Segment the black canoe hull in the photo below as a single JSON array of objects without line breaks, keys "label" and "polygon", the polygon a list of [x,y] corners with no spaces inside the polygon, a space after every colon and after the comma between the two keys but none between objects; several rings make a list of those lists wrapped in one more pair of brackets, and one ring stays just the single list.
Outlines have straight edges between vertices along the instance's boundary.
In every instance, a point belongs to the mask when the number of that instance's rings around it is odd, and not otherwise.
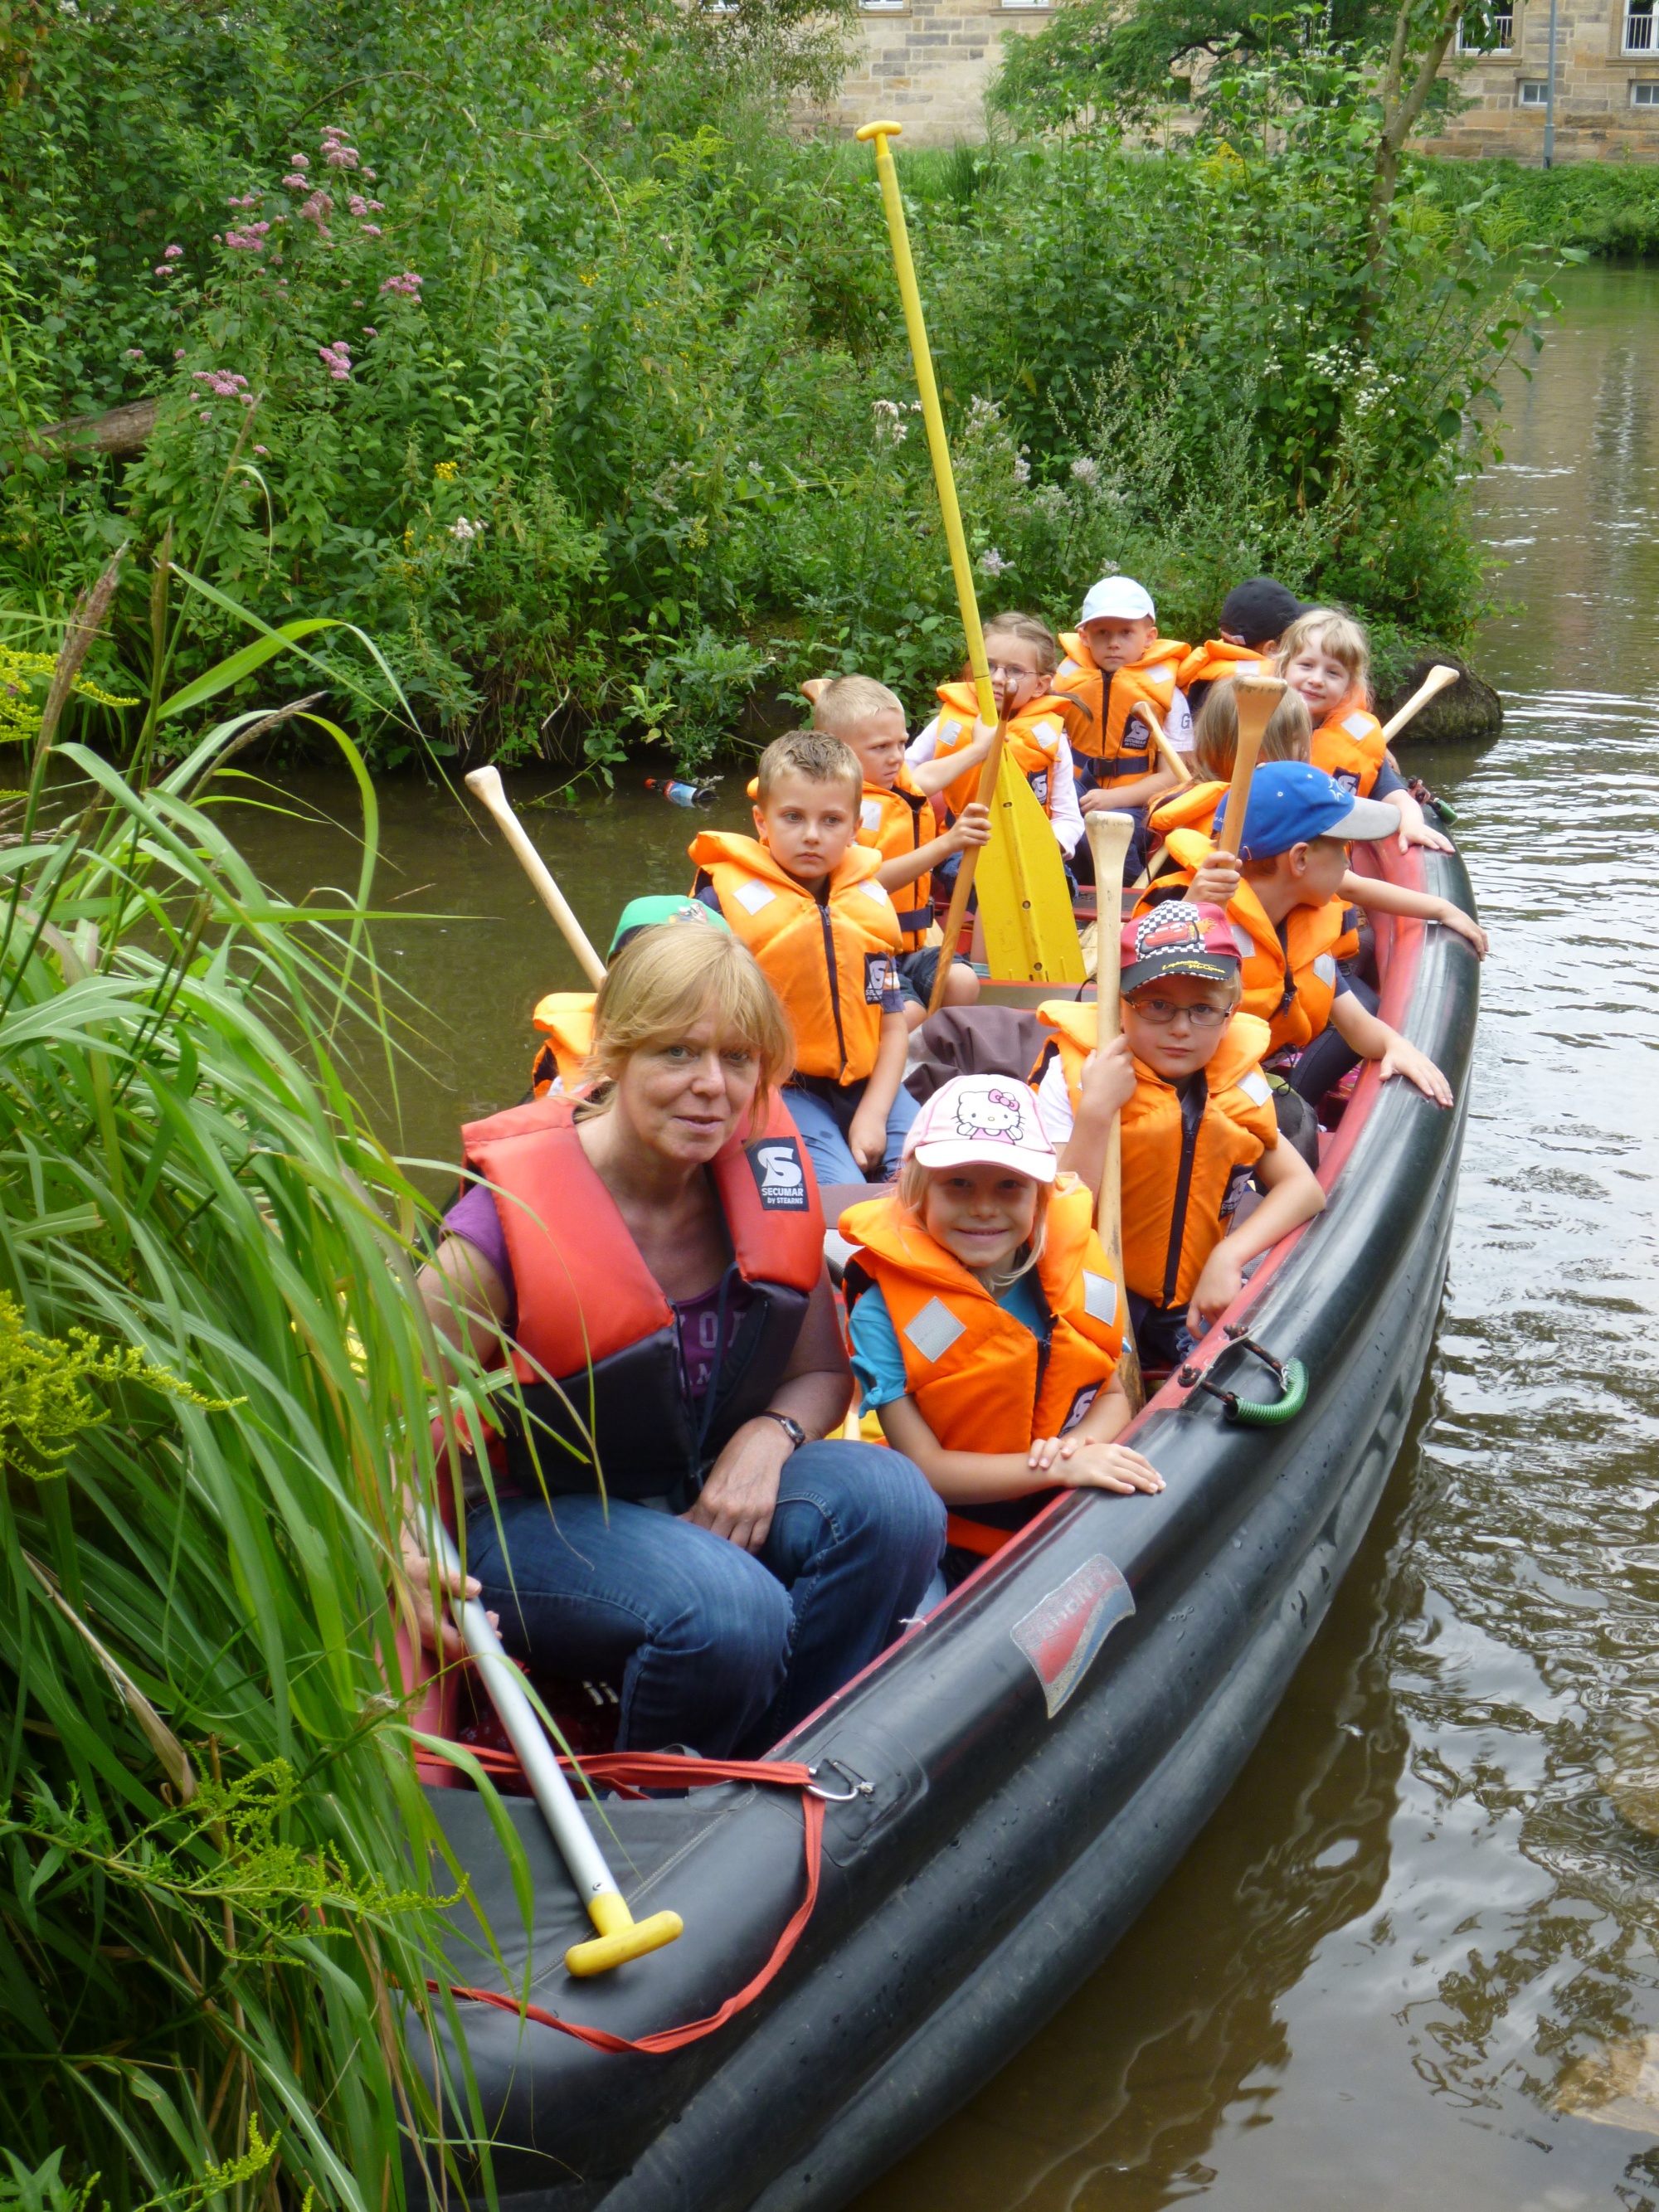
[{"label": "black canoe hull", "polygon": [[[1212,1398],[1167,1387],[1142,1418],[1135,1439],[1167,1478],[1159,1498],[1068,1496],[778,1751],[791,1759],[839,1762],[874,1785],[873,1797],[827,1808],[821,1901],[794,1956],[759,2001],[715,2034],[668,2057],[606,2055],[491,2008],[461,2007],[468,2057],[496,2130],[495,2185],[509,2212],[826,2212],[847,2200],[988,2080],[1104,1959],[1226,1793],[1280,1698],[1366,1528],[1403,1436],[1427,1356],[1448,1256],[1477,1004],[1477,963],[1462,939],[1413,924],[1386,952],[1382,1012],[1446,1070],[1458,1097],[1450,1114],[1368,1072],[1340,1138],[1342,1163],[1327,1214],[1261,1269],[1237,1310],[1259,1340],[1309,1369],[1308,1404],[1284,1430],[1230,1426]],[[682,1942],[594,1985],[569,1983],[557,1960],[577,1930],[568,1891],[528,1803],[509,1808],[537,1875],[534,2001],[629,2038],[707,2014],[760,1966],[800,1892],[800,1817],[787,1793],[733,1787],[617,1814],[617,1837],[646,1879],[624,1884],[637,1912],[672,1905],[688,1923]],[[516,1975],[526,1950],[501,1856],[471,1793],[437,1792],[437,1802]],[[1068,1636],[1067,1607],[1085,1625],[1078,1662],[1047,1691],[1026,1651],[1040,1615],[1049,1673]],[[1213,1377],[1260,1395],[1262,1370],[1217,1336],[1200,1353]],[[1427,886],[1470,903],[1461,863],[1430,858]],[[458,1953],[457,1979],[505,1987],[501,1975]]]}]

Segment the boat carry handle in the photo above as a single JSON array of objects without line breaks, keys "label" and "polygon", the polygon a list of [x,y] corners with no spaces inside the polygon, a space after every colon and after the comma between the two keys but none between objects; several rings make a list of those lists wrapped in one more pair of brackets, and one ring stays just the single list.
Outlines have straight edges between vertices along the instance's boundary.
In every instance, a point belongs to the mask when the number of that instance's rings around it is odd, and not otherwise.
[{"label": "boat carry handle", "polygon": [[1221,1403],[1226,1419],[1247,1425],[1270,1427],[1285,1425],[1301,1412],[1308,1396],[1309,1378],[1304,1364],[1294,1358],[1283,1362],[1249,1336],[1243,1324],[1227,1324],[1224,1333],[1233,1345],[1263,1362],[1279,1385],[1279,1397],[1274,1401],[1254,1401],[1211,1382],[1194,1364],[1182,1366],[1177,1378],[1183,1388],[1202,1389]]},{"label": "boat carry handle", "polygon": [[[874,1786],[842,1760],[831,1758],[808,1768],[807,1771],[812,1778],[807,1784],[805,1794],[826,1803],[850,1802],[861,1796],[867,1798],[874,1795]],[[851,1787],[839,1793],[822,1788],[817,1778],[826,1770],[831,1770]]]}]

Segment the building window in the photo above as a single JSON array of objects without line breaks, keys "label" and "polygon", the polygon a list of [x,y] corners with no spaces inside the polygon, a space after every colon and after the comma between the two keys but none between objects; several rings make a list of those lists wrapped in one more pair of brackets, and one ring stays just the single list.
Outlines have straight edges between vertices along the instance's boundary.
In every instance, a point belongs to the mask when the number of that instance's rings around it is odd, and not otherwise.
[{"label": "building window", "polygon": [[1518,101],[1522,107],[1546,107],[1548,104],[1547,87],[1542,81],[1522,82],[1518,87]]},{"label": "building window", "polygon": [[1633,82],[1631,86],[1632,105],[1638,106],[1659,107],[1659,80]]},{"label": "building window", "polygon": [[1487,27],[1483,31],[1471,31],[1461,19],[1457,34],[1457,51],[1468,54],[1498,54],[1511,52],[1513,43],[1513,9],[1492,10],[1487,19]]},{"label": "building window", "polygon": [[906,12],[909,0],[860,0],[862,11],[866,13],[879,12],[893,13]]},{"label": "building window", "polygon": [[1050,3],[1050,0],[1001,0],[1001,6],[1006,9],[1033,9],[1046,10]]},{"label": "building window", "polygon": [[1624,50],[1626,53],[1654,52],[1654,0],[1630,0],[1626,10]]}]

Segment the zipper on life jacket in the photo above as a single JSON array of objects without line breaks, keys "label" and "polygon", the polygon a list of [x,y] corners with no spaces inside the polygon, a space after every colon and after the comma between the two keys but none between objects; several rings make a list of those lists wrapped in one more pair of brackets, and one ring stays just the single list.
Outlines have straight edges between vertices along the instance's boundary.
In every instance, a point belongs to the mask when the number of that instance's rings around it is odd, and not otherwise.
[{"label": "zipper on life jacket", "polygon": [[848,1059],[839,991],[838,974],[831,917],[827,897],[819,903],[830,1002],[835,1024],[840,1063],[837,1081],[845,1078]]},{"label": "zipper on life jacket", "polygon": [[1159,1307],[1168,1311],[1175,1297],[1184,1243],[1184,1231],[1195,1158],[1196,1145],[1207,1102],[1207,1085],[1201,1072],[1187,1080],[1197,1081],[1201,1090],[1199,1112],[1189,1121],[1178,1091],[1177,1101],[1182,1111],[1182,1140],[1172,1207],[1165,1275]]}]

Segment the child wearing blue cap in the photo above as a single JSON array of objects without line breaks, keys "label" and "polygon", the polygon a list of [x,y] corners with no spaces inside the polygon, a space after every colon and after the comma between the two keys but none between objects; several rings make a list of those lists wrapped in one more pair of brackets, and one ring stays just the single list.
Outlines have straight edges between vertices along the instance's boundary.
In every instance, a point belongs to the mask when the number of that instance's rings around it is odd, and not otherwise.
[{"label": "child wearing blue cap", "polygon": [[[1268,1020],[1271,1035],[1264,1066],[1279,1072],[1303,1098],[1315,1103],[1359,1060],[1378,1061],[1382,1079],[1402,1074],[1437,1104],[1450,1106],[1453,1094],[1443,1073],[1427,1056],[1377,1017],[1376,995],[1368,986],[1343,974],[1340,963],[1353,941],[1340,893],[1352,842],[1381,842],[1400,835],[1400,817],[1395,807],[1354,796],[1329,775],[1307,763],[1285,761],[1259,768],[1251,783],[1240,856],[1213,851],[1201,862],[1182,895],[1194,902],[1223,905],[1243,948],[1244,1008]],[[1220,838],[1228,809],[1224,799],[1215,816],[1214,836]]]}]

